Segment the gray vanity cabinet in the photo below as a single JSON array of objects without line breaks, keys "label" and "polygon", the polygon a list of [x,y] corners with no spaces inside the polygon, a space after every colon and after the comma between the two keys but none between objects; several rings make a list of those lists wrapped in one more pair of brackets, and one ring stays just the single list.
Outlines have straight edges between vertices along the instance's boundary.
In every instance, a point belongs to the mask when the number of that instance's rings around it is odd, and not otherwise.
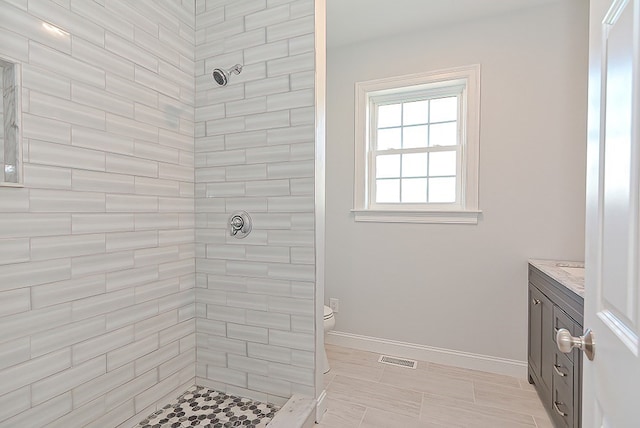
[{"label": "gray vanity cabinet", "polygon": [[582,355],[576,348],[569,354],[562,354],[557,348],[555,341],[555,335],[558,329],[565,328],[574,336],[582,336],[583,310],[583,298],[568,289],[552,278],[534,267],[530,265],[528,294],[529,302],[528,365],[529,382],[533,384],[556,427],[569,428],[581,427],[581,383]]}]

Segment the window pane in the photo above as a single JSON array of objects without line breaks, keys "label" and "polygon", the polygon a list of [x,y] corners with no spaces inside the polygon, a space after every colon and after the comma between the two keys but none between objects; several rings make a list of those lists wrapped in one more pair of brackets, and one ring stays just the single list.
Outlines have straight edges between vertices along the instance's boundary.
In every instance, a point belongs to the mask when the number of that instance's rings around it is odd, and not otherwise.
[{"label": "window pane", "polygon": [[457,120],[458,112],[458,97],[448,97],[446,98],[432,99],[430,104],[431,109],[430,122],[436,122],[453,121]]},{"label": "window pane", "polygon": [[388,179],[386,180],[376,180],[376,203],[396,203],[400,202],[400,179]]},{"label": "window pane", "polygon": [[403,108],[403,125],[425,124],[428,123],[428,108],[429,100],[419,101],[407,103],[404,103]]},{"label": "window pane", "polygon": [[400,177],[400,154],[396,155],[380,155],[376,157],[376,178],[393,178]]},{"label": "window pane", "polygon": [[444,152],[434,152],[429,154],[429,176],[456,176],[456,151],[446,151]]},{"label": "window pane", "polygon": [[402,179],[402,203],[427,203],[427,179],[415,179]]},{"label": "window pane", "polygon": [[382,129],[378,130],[377,135],[377,150],[397,149],[401,148],[401,128],[391,128],[389,129]]},{"label": "window pane", "polygon": [[402,155],[402,177],[427,177],[427,161],[428,157],[427,153],[415,153],[413,154],[406,154]]},{"label": "window pane", "polygon": [[450,178],[429,178],[429,203],[451,203],[456,201],[456,180],[454,176]]},{"label": "window pane", "polygon": [[390,127],[397,126],[401,126],[401,104],[393,104],[389,105],[383,105],[378,107],[378,128]]},{"label": "window pane", "polygon": [[412,148],[427,147],[428,141],[428,126],[419,126],[403,127],[403,148]]},{"label": "window pane", "polygon": [[451,123],[440,124],[434,125],[430,125],[429,145],[433,147],[434,146],[448,146],[457,144],[457,125],[456,121]]}]

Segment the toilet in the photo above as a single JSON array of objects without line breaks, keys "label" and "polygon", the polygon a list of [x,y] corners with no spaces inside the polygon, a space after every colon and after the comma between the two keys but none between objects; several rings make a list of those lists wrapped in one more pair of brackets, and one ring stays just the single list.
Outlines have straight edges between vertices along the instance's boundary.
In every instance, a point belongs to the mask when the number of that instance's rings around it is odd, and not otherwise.
[{"label": "toilet", "polygon": [[[327,333],[332,330],[335,326],[335,319],[333,311],[330,307],[325,305],[324,308],[324,329],[325,339]],[[329,373],[330,367],[326,352],[326,346],[324,352],[324,360],[323,373]]]}]

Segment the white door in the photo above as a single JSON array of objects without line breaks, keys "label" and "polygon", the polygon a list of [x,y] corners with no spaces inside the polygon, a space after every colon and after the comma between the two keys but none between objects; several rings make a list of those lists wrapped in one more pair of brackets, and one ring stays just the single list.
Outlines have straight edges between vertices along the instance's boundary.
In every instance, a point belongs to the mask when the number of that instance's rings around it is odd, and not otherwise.
[{"label": "white door", "polygon": [[583,358],[583,405],[582,418],[584,427],[640,428],[640,271],[640,13],[640,0],[591,0],[590,29],[588,146],[587,165],[587,191],[585,328],[591,328],[595,337],[595,357],[593,361]]}]

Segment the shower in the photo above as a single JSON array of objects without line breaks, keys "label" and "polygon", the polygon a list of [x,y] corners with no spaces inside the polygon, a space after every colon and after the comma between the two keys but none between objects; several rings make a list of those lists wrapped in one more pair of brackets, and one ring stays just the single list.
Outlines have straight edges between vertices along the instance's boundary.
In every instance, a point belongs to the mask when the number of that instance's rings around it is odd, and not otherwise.
[{"label": "shower", "polygon": [[216,68],[212,74],[215,81],[221,86],[226,86],[228,82],[231,73],[240,74],[243,68],[241,64],[237,64],[227,70]]}]

